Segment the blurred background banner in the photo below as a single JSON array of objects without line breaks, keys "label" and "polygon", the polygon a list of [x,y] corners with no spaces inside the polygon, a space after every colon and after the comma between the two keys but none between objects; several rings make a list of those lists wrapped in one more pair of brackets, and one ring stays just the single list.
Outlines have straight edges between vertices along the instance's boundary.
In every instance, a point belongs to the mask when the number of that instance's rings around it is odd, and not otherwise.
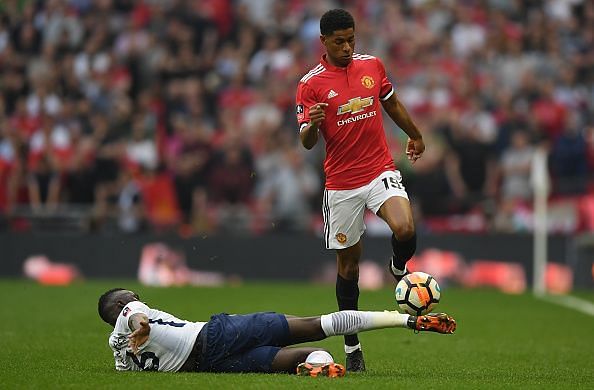
[{"label": "blurred background banner", "polygon": [[[189,266],[254,278],[310,278],[306,264],[332,260],[334,255],[321,249],[323,172],[323,146],[308,152],[298,145],[294,100],[298,80],[317,63],[322,52],[318,25],[321,14],[334,7],[346,7],[356,19],[357,51],[381,57],[398,94],[422,129],[428,152],[412,167],[402,153],[406,135],[386,120],[389,144],[413,204],[421,248],[454,251],[469,262],[477,259],[521,263],[531,281],[534,220],[530,167],[536,150],[546,153],[551,189],[547,204],[548,261],[569,266],[578,285],[592,285],[594,213],[594,2],[585,0],[484,0],[480,1],[378,0],[329,1],[325,0],[136,0],[2,0],[0,10],[0,276],[22,275],[22,262],[32,254],[75,264],[85,276],[136,276],[142,245],[166,239],[181,248]],[[383,265],[390,253],[384,227],[371,214],[366,219],[370,239],[363,256]]]},{"label": "blurred background banner", "polygon": [[[312,235],[279,233],[256,236],[229,236],[223,235],[183,238],[176,234],[161,235],[141,234],[129,236],[95,235],[77,235],[66,233],[6,233],[0,235],[0,246],[3,250],[0,275],[6,277],[17,277],[23,274],[23,261],[28,257],[46,256],[53,260],[75,265],[86,278],[140,278],[141,282],[151,285],[216,285],[225,281],[233,283],[242,280],[310,281],[324,283],[335,283],[335,255],[324,248],[320,238]],[[456,284],[467,286],[487,285],[522,293],[532,281],[532,238],[526,235],[506,234],[473,235],[451,233],[421,235],[417,252],[410,265],[411,269],[429,272],[439,280],[441,285]],[[576,245],[573,237],[556,236],[549,238],[549,255],[551,260],[546,269],[546,282],[549,291],[566,292],[573,288],[593,288],[594,247],[592,243]],[[379,265],[381,282],[376,283],[377,287],[393,284],[386,271],[390,242],[382,237],[367,237],[363,260]],[[183,262],[183,281],[168,279],[171,272],[166,270],[166,276],[157,278],[158,269],[149,267],[151,262],[149,250],[155,246],[164,248]],[[377,270],[362,266],[360,280],[375,279]],[[517,284],[511,282],[517,278]]]}]

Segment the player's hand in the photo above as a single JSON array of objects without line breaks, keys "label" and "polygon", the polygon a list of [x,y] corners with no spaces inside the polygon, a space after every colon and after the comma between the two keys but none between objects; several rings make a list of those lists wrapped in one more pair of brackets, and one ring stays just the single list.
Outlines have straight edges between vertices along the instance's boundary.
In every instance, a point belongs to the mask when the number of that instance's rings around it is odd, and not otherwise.
[{"label": "player's hand", "polygon": [[133,332],[128,336],[128,345],[131,349],[134,354],[137,354],[140,346],[148,340],[150,332],[150,327],[147,321],[140,321],[140,327]]},{"label": "player's hand", "polygon": [[406,155],[410,162],[414,164],[422,155],[425,150],[425,145],[422,138],[414,140],[409,138],[407,144]]},{"label": "player's hand", "polygon": [[310,124],[316,127],[317,128],[321,122],[325,119],[325,108],[329,105],[326,103],[316,103],[310,108],[309,112]]}]

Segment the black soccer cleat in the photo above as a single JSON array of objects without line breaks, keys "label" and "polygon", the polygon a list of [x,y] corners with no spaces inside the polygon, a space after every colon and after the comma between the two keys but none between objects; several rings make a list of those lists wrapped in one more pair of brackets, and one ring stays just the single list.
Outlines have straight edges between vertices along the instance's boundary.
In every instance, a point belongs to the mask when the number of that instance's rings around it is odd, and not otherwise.
[{"label": "black soccer cleat", "polygon": [[365,364],[361,348],[354,351],[346,354],[346,370],[349,372],[362,372],[366,370]]}]

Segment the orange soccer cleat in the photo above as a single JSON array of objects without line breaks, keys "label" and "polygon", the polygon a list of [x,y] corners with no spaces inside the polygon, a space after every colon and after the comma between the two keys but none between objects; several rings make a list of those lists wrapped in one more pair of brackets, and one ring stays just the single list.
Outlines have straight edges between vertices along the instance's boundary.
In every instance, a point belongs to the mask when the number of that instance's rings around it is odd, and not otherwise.
[{"label": "orange soccer cleat", "polygon": [[409,327],[417,331],[430,331],[445,334],[451,334],[455,332],[457,324],[453,318],[444,313],[431,313],[421,316],[410,316],[408,323]]},{"label": "orange soccer cleat", "polygon": [[297,367],[297,375],[302,376],[307,376],[316,377],[320,376],[331,377],[343,377],[345,374],[345,368],[341,364],[335,363],[329,363],[322,366],[315,366],[311,364],[307,363],[300,363]]}]

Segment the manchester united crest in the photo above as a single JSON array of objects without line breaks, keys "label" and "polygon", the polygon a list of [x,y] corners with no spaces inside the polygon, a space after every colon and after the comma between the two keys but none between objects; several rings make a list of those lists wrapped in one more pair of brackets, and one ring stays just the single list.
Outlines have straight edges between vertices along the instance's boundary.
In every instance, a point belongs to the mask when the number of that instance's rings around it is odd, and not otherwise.
[{"label": "manchester united crest", "polygon": [[337,241],[341,244],[345,244],[347,240],[347,236],[346,235],[342,233],[337,233],[336,236]]},{"label": "manchester united crest", "polygon": [[370,89],[374,87],[375,83],[374,79],[370,76],[366,75],[361,78],[362,85],[367,88]]}]

